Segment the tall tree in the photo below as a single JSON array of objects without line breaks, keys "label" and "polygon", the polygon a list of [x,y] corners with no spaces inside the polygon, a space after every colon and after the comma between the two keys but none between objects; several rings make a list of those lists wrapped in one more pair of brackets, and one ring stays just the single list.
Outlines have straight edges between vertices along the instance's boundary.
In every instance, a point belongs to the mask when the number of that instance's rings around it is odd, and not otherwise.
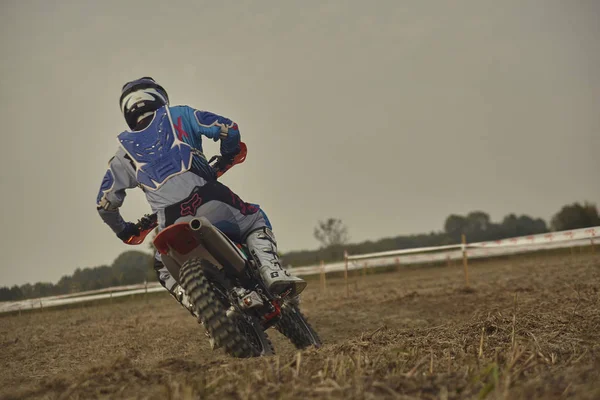
[{"label": "tall tree", "polygon": [[0,301],[9,301],[13,300],[11,290],[7,287],[0,287]]},{"label": "tall tree", "polygon": [[503,237],[513,237],[544,233],[548,231],[545,220],[539,219],[534,219],[526,215],[522,215],[518,217],[514,214],[510,214],[505,216],[502,222],[499,226],[499,234]]},{"label": "tall tree", "polygon": [[136,250],[132,250],[120,254],[114,262],[112,266],[113,275],[114,274],[119,277],[119,285],[142,283],[147,279],[149,270],[152,270],[152,255]]},{"label": "tall tree", "polygon": [[349,241],[348,230],[347,228],[341,220],[336,218],[329,218],[324,221],[319,221],[317,226],[314,230],[314,237],[326,248],[345,244]]},{"label": "tall tree", "polygon": [[456,240],[460,240],[461,234],[465,233],[467,229],[468,224],[467,220],[464,216],[453,214],[447,217],[444,226],[445,231],[452,239]]},{"label": "tall tree", "polygon": [[481,211],[473,211],[468,214],[466,218],[467,224],[466,231],[465,233],[471,242],[476,241],[482,241],[490,239],[490,234],[492,227],[492,225],[489,214]]},{"label": "tall tree", "polygon": [[20,300],[23,298],[23,294],[21,289],[19,286],[15,285],[13,285],[10,290],[10,294],[11,300]]},{"label": "tall tree", "polygon": [[600,217],[596,205],[586,202],[583,205],[576,203],[564,206],[561,210],[554,215],[551,221],[552,230],[558,231],[598,226],[600,225]]}]

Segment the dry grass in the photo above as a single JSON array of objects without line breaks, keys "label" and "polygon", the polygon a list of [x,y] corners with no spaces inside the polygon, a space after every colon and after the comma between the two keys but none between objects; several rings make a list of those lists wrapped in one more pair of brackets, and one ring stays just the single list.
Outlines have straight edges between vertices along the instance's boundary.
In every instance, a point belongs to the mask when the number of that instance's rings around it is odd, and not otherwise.
[{"label": "dry grass", "polygon": [[257,399],[328,398],[361,399],[379,398],[400,399],[561,399],[566,398],[599,399],[600,391],[600,256],[580,255],[574,257],[521,258],[471,265],[471,291],[462,289],[462,267],[429,268],[353,277],[350,298],[344,298],[345,287],[342,280],[327,278],[327,293],[321,293],[318,282],[312,281],[303,299],[303,308],[327,344],[321,349],[298,352],[275,331],[269,331],[279,355],[263,359],[233,360],[219,351],[211,352],[202,331],[191,316],[166,295],[151,297],[150,303],[140,300],[65,310],[50,310],[0,318],[0,398],[23,398],[129,398],[174,399],[216,398]]}]

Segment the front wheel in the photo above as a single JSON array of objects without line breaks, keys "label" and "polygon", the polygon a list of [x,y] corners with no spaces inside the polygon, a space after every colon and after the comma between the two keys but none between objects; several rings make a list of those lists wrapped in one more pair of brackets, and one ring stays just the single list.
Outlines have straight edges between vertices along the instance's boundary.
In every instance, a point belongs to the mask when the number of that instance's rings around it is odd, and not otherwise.
[{"label": "front wheel", "polygon": [[274,327],[285,336],[295,345],[297,349],[303,349],[312,345],[319,349],[322,345],[321,340],[316,332],[308,322],[305,316],[300,311],[296,305],[289,303],[284,303],[281,309],[281,319]]},{"label": "front wheel", "polygon": [[251,316],[238,312],[231,304],[228,295],[230,284],[223,272],[205,260],[194,258],[185,262],[180,271],[180,284],[188,295],[193,306],[204,326],[217,345],[223,347],[227,353],[235,357],[243,358],[273,355],[273,348],[271,343],[258,320]]}]

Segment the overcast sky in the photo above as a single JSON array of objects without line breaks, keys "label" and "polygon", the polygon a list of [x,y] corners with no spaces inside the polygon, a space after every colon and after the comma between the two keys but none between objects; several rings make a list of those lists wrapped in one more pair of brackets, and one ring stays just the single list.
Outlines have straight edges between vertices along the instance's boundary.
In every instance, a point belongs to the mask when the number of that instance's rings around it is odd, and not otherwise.
[{"label": "overcast sky", "polygon": [[[117,148],[115,136],[126,127],[117,103],[122,83],[143,76],[152,76],[166,88],[173,104],[185,104],[224,115],[238,122],[249,152],[246,162],[230,171],[221,179],[245,200],[261,204],[272,220],[281,251],[317,248],[312,232],[319,218],[339,217],[349,226],[352,242],[441,229],[448,214],[484,210],[496,220],[513,211],[547,219],[564,204],[586,200],[600,203],[600,111],[600,2],[592,0],[354,1],[247,1],[1,0],[0,5],[0,120],[3,126],[0,156],[2,197],[0,210],[2,223],[0,285],[56,280],[75,269],[112,263],[119,253],[133,247],[122,244],[96,214],[95,198],[108,161]],[[135,220],[150,210],[140,190],[130,191],[122,211],[126,219]],[[209,156],[219,148],[212,143],[205,147]]]}]

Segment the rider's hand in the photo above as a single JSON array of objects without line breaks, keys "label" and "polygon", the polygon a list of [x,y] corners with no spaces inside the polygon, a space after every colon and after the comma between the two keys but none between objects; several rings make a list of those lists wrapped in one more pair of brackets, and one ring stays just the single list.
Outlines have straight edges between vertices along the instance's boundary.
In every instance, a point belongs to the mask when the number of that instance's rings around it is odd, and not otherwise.
[{"label": "rider's hand", "polygon": [[136,224],[130,222],[126,222],[125,227],[122,231],[117,234],[117,237],[123,241],[123,242],[127,242],[130,238],[136,236],[140,234],[140,230]]},{"label": "rider's hand", "polygon": [[224,155],[220,156],[213,166],[214,171],[222,171],[227,169],[227,166],[233,163],[235,156],[235,154],[231,155]]},{"label": "rider's hand", "polygon": [[140,231],[146,230],[156,226],[157,224],[157,215],[155,214],[146,214],[140,219],[136,225],[137,225]]}]

